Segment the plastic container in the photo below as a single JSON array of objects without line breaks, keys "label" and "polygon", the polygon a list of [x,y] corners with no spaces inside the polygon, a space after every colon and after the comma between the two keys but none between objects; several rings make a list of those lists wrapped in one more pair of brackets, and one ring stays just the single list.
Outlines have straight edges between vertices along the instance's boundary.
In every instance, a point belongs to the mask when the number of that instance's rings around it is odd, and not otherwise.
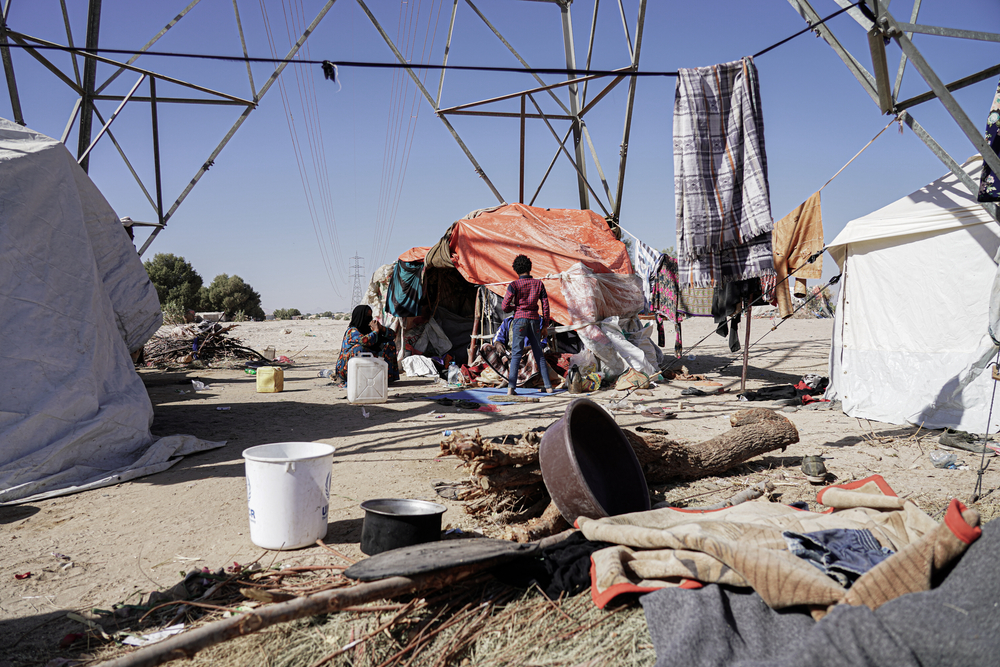
[{"label": "plastic container", "polygon": [[347,375],[347,398],[350,403],[357,404],[383,403],[387,400],[388,380],[388,363],[382,359],[374,357],[369,353],[363,353],[348,360]]},{"label": "plastic container", "polygon": [[257,393],[276,393],[283,391],[283,369],[279,367],[269,366],[262,366],[257,369],[256,378],[256,389]]},{"label": "plastic container", "polygon": [[447,383],[454,386],[463,386],[464,384],[463,377],[461,371],[456,363],[457,362],[451,362],[448,368]]},{"label": "plastic container", "polygon": [[958,458],[956,454],[939,450],[929,452],[929,457],[934,467],[942,469],[955,468],[958,464]]},{"label": "plastic container", "polygon": [[247,496],[251,541],[257,546],[271,550],[283,550],[309,546],[326,534],[334,447],[323,443],[297,442],[283,442],[252,447],[243,451],[246,469]]},{"label": "plastic container", "polygon": [[442,514],[447,510],[446,506],[431,502],[413,499],[376,499],[363,502],[360,506],[365,512],[362,528],[360,550],[369,556],[399,548],[439,540],[441,532]]}]

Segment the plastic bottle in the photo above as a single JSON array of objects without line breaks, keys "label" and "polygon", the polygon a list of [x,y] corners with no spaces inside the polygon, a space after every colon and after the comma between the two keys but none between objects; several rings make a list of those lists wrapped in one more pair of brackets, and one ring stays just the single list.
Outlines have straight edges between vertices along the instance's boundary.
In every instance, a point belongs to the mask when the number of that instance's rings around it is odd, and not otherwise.
[{"label": "plastic bottle", "polygon": [[330,369],[322,369],[319,373],[319,377],[326,378],[331,378],[334,373],[334,371]]},{"label": "plastic bottle", "polygon": [[958,459],[956,454],[938,450],[930,452],[929,457],[934,467],[944,469],[957,467]]},{"label": "plastic bottle", "polygon": [[447,381],[449,385],[460,386],[464,385],[462,374],[455,361],[452,361],[448,368]]}]

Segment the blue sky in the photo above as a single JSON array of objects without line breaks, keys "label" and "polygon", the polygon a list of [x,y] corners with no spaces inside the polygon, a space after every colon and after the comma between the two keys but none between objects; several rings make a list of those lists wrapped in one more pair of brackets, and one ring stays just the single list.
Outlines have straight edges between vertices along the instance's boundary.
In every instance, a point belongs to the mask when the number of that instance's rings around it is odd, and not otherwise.
[{"label": "blue sky", "polygon": [[[340,68],[338,84],[326,81],[319,66],[292,65],[282,76],[292,121],[305,161],[298,163],[281,89],[272,88],[144,255],[166,252],[186,256],[208,283],[218,273],[238,274],[262,294],[264,309],[295,307],[305,312],[350,309],[350,256],[362,255],[366,274],[413,246],[434,244],[454,219],[497,202],[440,121],[400,71]],[[814,192],[888,122],[825,42],[809,32],[758,58],[773,216],[778,219]],[[756,52],[804,27],[804,22],[785,0],[679,2],[649,1],[640,70],[660,71],[728,62]],[[637,88],[621,213],[622,226],[657,248],[675,245],[672,133],[673,78],[641,78]],[[823,192],[823,218],[828,242],[850,221],[904,196],[947,170],[909,130],[889,129]],[[238,116],[238,107],[159,105],[164,203],[172,204]],[[565,63],[559,13],[555,4],[517,0],[479,0],[475,3],[533,67],[562,67]],[[437,0],[369,0],[373,13],[415,62],[441,62],[452,2]],[[355,1],[338,0],[307,43],[304,58],[388,62],[395,58]],[[453,124],[507,201],[518,199],[518,120],[453,117]],[[240,55],[241,49],[231,0],[203,0],[152,48],[163,51]],[[75,99],[74,94],[27,54],[12,50],[25,121],[32,129],[60,137]],[[319,0],[239,0],[250,56],[271,56],[264,16],[280,56],[322,5]],[[138,49],[187,5],[187,1],[149,3],[103,0],[101,45],[108,48]],[[90,174],[119,215],[151,222],[154,213],[110,142],[102,140],[92,154]],[[1000,44],[917,35],[914,41],[944,81],[952,81],[1000,62]],[[251,96],[244,64],[143,56],[136,65],[241,97]],[[465,3],[460,1],[449,64],[518,66],[515,59]],[[614,190],[628,88],[623,82],[586,116],[597,152]],[[441,106],[465,103],[538,86],[529,75],[447,72]],[[974,30],[1000,26],[1000,4],[992,0],[924,0],[918,22]],[[148,104],[129,104],[111,127],[148,188],[153,185]],[[67,42],[58,0],[13,0],[7,23],[11,29],[61,43]],[[629,60],[616,3],[605,0],[600,8],[593,68],[625,67]],[[960,161],[976,152],[936,100],[911,109],[912,115]],[[547,207],[579,208],[575,172],[561,157],[535,203]],[[556,144],[542,121],[528,121],[527,188],[531,193],[554,154]],[[985,81],[955,93],[975,124],[984,126],[997,81]],[[829,22],[839,39],[869,68],[866,34],[848,15]],[[572,7],[577,60],[583,66],[593,3],[579,0]],[[86,1],[68,2],[75,43],[84,42]],[[900,94],[903,99],[928,89],[916,70],[908,66]],[[139,77],[127,72],[107,90],[124,95]],[[912,0],[895,0],[889,8],[899,20],[909,20]],[[252,68],[258,89],[274,67],[260,63]],[[813,0],[822,17],[840,8],[833,0]],[[13,118],[6,90],[0,97],[0,117]],[[900,51],[889,45],[890,76],[894,78]],[[181,95],[179,88],[160,82],[158,96]],[[68,55],[49,56],[72,77]],[[633,30],[638,1],[624,2]],[[559,111],[543,94],[537,98],[547,114]],[[436,93],[439,74],[426,74],[427,87]],[[107,118],[117,104],[103,101],[98,107]],[[825,275],[833,274],[834,263],[825,257]],[[99,82],[114,70],[101,64]],[[517,101],[496,108],[516,112]],[[604,85],[591,85],[588,100]]]}]

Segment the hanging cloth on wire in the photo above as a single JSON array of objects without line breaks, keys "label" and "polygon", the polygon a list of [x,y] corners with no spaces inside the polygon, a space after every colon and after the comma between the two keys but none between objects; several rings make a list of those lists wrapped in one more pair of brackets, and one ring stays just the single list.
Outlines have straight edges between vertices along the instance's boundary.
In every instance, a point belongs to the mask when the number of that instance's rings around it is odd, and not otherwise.
[{"label": "hanging cloth on wire", "polygon": [[[979,202],[1000,202],[1000,177],[984,162],[981,178],[981,183],[977,198]],[[988,116],[985,137],[986,142],[994,151],[1000,154],[1000,84],[998,84],[997,92]]]},{"label": "hanging cloth on wire", "polygon": [[762,115],[757,71],[750,57],[738,61],[707,67],[678,70],[674,115],[674,154],[679,276],[681,286],[714,286],[774,273],[770,238],[772,229]]},{"label": "hanging cloth on wire", "polygon": [[777,277],[777,299],[780,317],[785,318],[790,316],[793,309],[789,293],[789,285],[785,281],[791,272],[796,279],[795,296],[802,298],[806,295],[806,279],[822,279],[822,255],[812,263],[808,263],[809,256],[825,247],[822,221],[820,192],[818,191],[775,224],[772,238],[774,267]]}]

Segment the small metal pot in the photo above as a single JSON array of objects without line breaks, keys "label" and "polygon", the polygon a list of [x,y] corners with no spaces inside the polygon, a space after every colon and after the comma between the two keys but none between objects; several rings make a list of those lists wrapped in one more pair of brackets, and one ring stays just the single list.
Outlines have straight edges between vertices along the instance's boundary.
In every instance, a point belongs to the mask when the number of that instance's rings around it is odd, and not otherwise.
[{"label": "small metal pot", "polygon": [[581,516],[595,519],[650,509],[649,492],[641,466],[624,433],[611,416],[591,399],[579,398],[570,403],[561,419],[549,426],[540,442],[539,457],[544,484],[552,499],[565,519],[572,524]]},{"label": "small metal pot", "polygon": [[411,499],[376,499],[363,502],[360,506],[365,512],[360,545],[361,551],[369,556],[399,548],[439,540],[441,534],[442,514],[448,509],[444,506],[433,502]]}]

